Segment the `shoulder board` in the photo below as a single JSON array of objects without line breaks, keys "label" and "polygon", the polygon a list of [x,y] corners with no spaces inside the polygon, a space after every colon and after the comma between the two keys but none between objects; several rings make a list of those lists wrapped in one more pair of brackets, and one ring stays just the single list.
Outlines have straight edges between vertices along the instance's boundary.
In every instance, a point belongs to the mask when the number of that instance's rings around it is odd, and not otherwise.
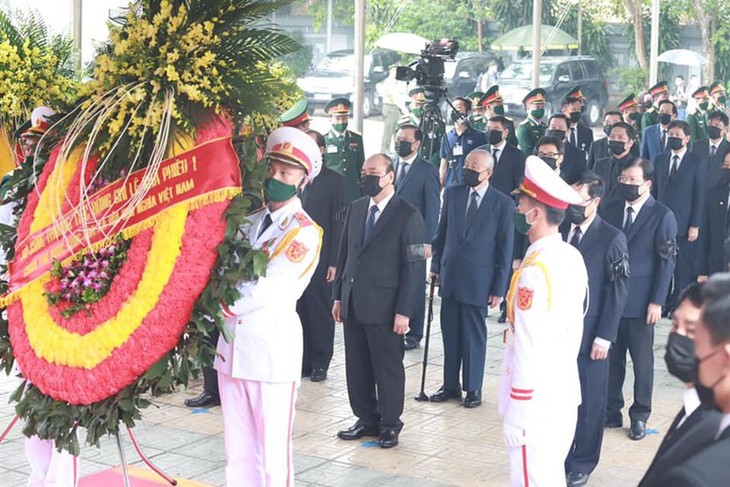
[{"label": "shoulder board", "polygon": [[361,136],[363,135],[359,132],[352,130],[348,129],[348,132],[353,135]]},{"label": "shoulder board", "polygon": [[311,219],[306,213],[302,212],[297,212],[294,216],[294,217],[300,225],[300,226],[304,227],[308,226],[313,225],[314,222]]}]

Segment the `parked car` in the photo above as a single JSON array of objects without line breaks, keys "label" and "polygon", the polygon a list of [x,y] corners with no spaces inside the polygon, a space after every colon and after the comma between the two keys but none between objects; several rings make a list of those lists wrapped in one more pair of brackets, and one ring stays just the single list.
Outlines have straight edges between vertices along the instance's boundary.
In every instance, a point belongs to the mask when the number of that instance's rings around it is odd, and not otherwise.
[{"label": "parked car", "polygon": [[[478,85],[482,77],[487,71],[491,62],[496,60],[495,55],[489,52],[484,53],[460,51],[456,56],[454,62],[448,61],[444,64],[444,83],[446,90],[446,96],[451,100],[457,97],[462,97],[478,89]],[[448,113],[448,108],[446,101],[443,101],[441,105],[442,113]]]},{"label": "parked car", "polygon": [[[562,101],[566,93],[576,85],[580,85],[586,100],[585,120],[593,126],[601,120],[608,101],[607,81],[604,77],[595,59],[588,56],[572,56],[570,57],[545,57],[541,58],[539,81],[541,87],[545,89],[547,94],[546,111],[547,116],[560,111]],[[522,117],[526,115],[522,100],[527,93],[533,88],[532,73],[532,59],[521,59],[512,63],[502,72],[499,82],[500,90],[505,102],[505,108],[508,115]]]},{"label": "parked car", "polygon": [[[298,86],[302,89],[311,109],[323,108],[331,100],[338,97],[348,97],[351,101],[354,91],[354,77],[355,59],[353,49],[332,51],[323,58],[312,71],[305,76],[298,79]],[[365,56],[364,63],[365,80],[364,89],[363,116],[367,117],[381,110],[381,101],[375,90],[375,85],[387,77],[388,73],[388,67],[399,59],[399,54],[393,51],[378,49]]]}]

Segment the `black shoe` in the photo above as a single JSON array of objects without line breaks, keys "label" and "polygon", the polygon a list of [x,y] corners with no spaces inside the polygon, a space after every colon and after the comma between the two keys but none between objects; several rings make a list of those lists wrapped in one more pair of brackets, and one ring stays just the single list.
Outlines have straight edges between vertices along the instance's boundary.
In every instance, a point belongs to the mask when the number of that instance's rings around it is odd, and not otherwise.
[{"label": "black shoe", "polygon": [[623,424],[622,420],[621,418],[617,419],[608,419],[608,417],[605,421],[604,426],[605,428],[614,429],[618,428],[622,428]]},{"label": "black shoe", "polygon": [[481,405],[482,401],[481,400],[481,391],[468,391],[463,401],[463,406],[467,408],[475,408]]},{"label": "black shoe", "polygon": [[420,347],[420,340],[414,339],[416,338],[406,337],[404,340],[404,347],[406,351],[409,351]]},{"label": "black shoe", "polygon": [[378,425],[369,424],[358,420],[353,426],[345,430],[338,431],[337,437],[343,440],[356,440],[366,436],[379,436],[380,433]]},{"label": "black shoe", "polygon": [[628,435],[631,440],[637,441],[643,439],[646,435],[646,425],[645,421],[638,421],[640,420],[634,421],[632,420],[630,429]]},{"label": "black shoe", "polygon": [[450,399],[461,399],[461,393],[459,390],[447,389],[442,386],[437,392],[429,397],[429,401],[438,403],[447,401]]},{"label": "black shoe", "polygon": [[190,399],[186,399],[184,402],[185,406],[192,408],[198,408],[218,406],[220,405],[220,398],[213,395],[206,391],[203,391],[201,394],[194,398]]},{"label": "black shoe", "polygon": [[392,448],[398,445],[399,430],[395,428],[385,428],[380,432],[378,443],[381,448]]},{"label": "black shoe", "polygon": [[313,368],[310,375],[310,380],[313,382],[319,382],[324,381],[327,377],[327,369],[325,368]]},{"label": "black shoe", "polygon": [[566,478],[567,487],[583,487],[587,484],[590,474],[583,473],[577,472],[569,472]]}]

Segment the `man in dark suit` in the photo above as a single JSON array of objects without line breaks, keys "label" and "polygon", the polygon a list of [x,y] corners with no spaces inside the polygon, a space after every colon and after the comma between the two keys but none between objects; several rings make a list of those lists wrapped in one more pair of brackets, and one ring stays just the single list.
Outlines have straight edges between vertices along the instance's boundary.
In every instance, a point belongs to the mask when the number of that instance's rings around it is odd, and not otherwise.
[{"label": "man in dark suit", "polygon": [[611,154],[608,147],[608,138],[610,134],[611,128],[614,124],[622,121],[622,116],[620,112],[616,111],[607,111],[604,117],[603,131],[606,137],[596,140],[592,143],[588,153],[587,168],[597,173],[600,171],[596,168],[596,161],[610,157]]},{"label": "man in dark suit", "polygon": [[717,183],[710,187],[705,202],[703,221],[701,227],[698,248],[698,281],[705,281],[712,274],[728,271],[728,259],[725,253],[725,244],[730,234],[730,214],[728,210],[730,202],[730,151],[725,156],[719,177],[717,179]]},{"label": "man in dark suit", "polygon": [[[303,353],[302,376],[309,376],[312,382],[320,382],[326,379],[333,352],[334,338],[334,323],[331,312],[331,284],[334,280],[339,239],[341,234],[346,208],[343,176],[331,169],[323,167],[317,178],[302,191],[302,205],[306,212],[323,230],[320,258],[310,283],[297,303],[297,311],[301,319],[303,330]],[[306,133],[313,138],[324,155],[326,146],[324,135],[310,129]]]},{"label": "man in dark suit", "polygon": [[339,252],[336,278],[333,288],[333,319],[344,324],[347,387],[351,407],[358,420],[353,426],[338,433],[339,439],[356,440],[364,436],[379,436],[379,447],[390,448],[397,446],[399,434],[403,424],[400,419],[404,405],[405,374],[403,365],[404,339],[416,297],[425,276],[425,249],[426,237],[423,219],[417,209],[394,194],[395,173],[390,158],[383,154],[376,154],[367,159],[362,171],[363,191],[368,196],[357,200],[350,205],[345,221]]},{"label": "man in dark suit", "polygon": [[577,148],[569,142],[567,137],[570,121],[565,115],[559,113],[551,116],[548,125],[548,129],[545,133],[546,136],[550,136],[558,138],[563,145],[563,153],[562,162],[560,166],[560,177],[571,185],[586,168],[586,161],[587,157],[585,152]]},{"label": "man in dark suit", "polygon": [[707,127],[708,135],[708,139],[697,142],[692,147],[692,151],[704,159],[707,163],[707,187],[710,187],[718,182],[722,172],[721,168],[723,164],[724,157],[730,150],[730,144],[726,138],[729,122],[728,116],[722,112],[715,112],[710,114]]},{"label": "man in dark suit", "polygon": [[700,318],[704,301],[701,290],[702,285],[695,283],[684,290],[680,296],[677,308],[672,315],[672,329],[666,347],[665,360],[668,371],[686,385],[682,408],[668,430],[649,468],[640,483],[639,487],[659,487],[667,484],[660,483],[661,477],[670,469],[688,459],[703,447],[712,442],[719,426],[721,415],[718,411],[701,405],[694,383],[695,356],[694,341],[695,331]]},{"label": "man in dark suit", "polygon": [[[576,148],[582,151],[587,155],[594,140],[593,132],[590,128],[586,127],[582,124],[583,107],[581,98],[574,96],[566,96],[563,100],[561,110],[563,114],[567,117],[570,123],[567,134],[567,141]],[[574,94],[582,96],[579,89]]]},{"label": "man in dark suit", "polygon": [[695,353],[696,361],[695,382],[702,405],[711,408],[720,408],[723,416],[719,426],[712,436],[714,440],[685,461],[673,467],[657,481],[656,485],[667,486],[681,486],[712,487],[730,484],[730,472],[726,463],[730,455],[730,429],[726,426],[730,425],[730,376],[727,372],[730,367],[730,299],[726,289],[717,296],[711,296],[706,291],[718,281],[725,288],[727,284],[728,274],[718,274],[709,280],[703,293],[706,299],[701,318],[697,324],[695,336]]},{"label": "man in dark suit", "polygon": [[488,151],[494,160],[494,168],[489,183],[501,192],[508,195],[519,186],[523,176],[524,168],[525,154],[515,146],[508,143],[509,126],[507,117],[502,116],[492,116],[487,123],[487,138],[489,143],[478,148]]},{"label": "man in dark suit", "polygon": [[612,201],[618,200],[623,201],[619,192],[619,187],[618,178],[625,163],[634,158],[632,151],[635,145],[636,132],[633,126],[624,122],[618,122],[611,127],[608,139],[608,147],[611,155],[606,158],[597,160],[593,170],[603,179],[606,186],[606,195],[602,202],[602,206]]},{"label": "man in dark suit", "polygon": [[648,126],[644,131],[641,142],[641,157],[649,160],[654,161],[659,154],[668,150],[667,143],[667,135],[670,123],[677,119],[677,109],[673,102],[666,100],[661,101],[657,110],[658,123]]},{"label": "man in dark suit", "polygon": [[[461,399],[461,389],[467,392],[462,404],[469,409],[480,405],[486,354],[487,330],[485,321],[489,307],[498,308],[507,290],[507,280],[511,267],[514,226],[513,219],[514,201],[489,184],[495,162],[488,151],[476,148],[466,159],[463,173],[465,185],[447,188],[444,195],[444,205],[436,236],[433,241],[433,257],[431,265],[431,278],[440,281],[439,294],[442,300],[440,320],[444,345],[444,375],[442,388],[429,398],[433,402],[443,402],[452,398]],[[460,386],[459,375],[461,368],[463,381]]]},{"label": "man in dark suit", "polygon": [[680,291],[696,280],[697,271],[696,241],[699,236],[703,215],[706,181],[706,165],[704,159],[689,151],[690,129],[685,121],[675,121],[670,124],[668,130],[667,144],[670,151],[660,154],[655,160],[656,176],[651,192],[655,198],[674,212],[677,222],[677,242],[679,247],[674,275],[673,291],[667,307],[669,311],[675,307],[677,298]]},{"label": "man in dark suit", "polygon": [[677,222],[671,210],[654,199],[651,194],[651,189],[654,170],[650,161],[635,157],[624,164],[619,181],[619,189],[622,199],[607,203],[601,210],[601,216],[609,223],[622,230],[626,236],[630,261],[629,295],[623,310],[615,343],[609,354],[609,385],[606,427],[619,428],[623,426],[621,409],[625,405],[622,391],[625,375],[627,350],[631,354],[634,370],[634,402],[629,411],[631,422],[629,437],[633,440],[644,439],[646,432],[646,422],[650,414],[653,383],[653,355],[654,327],[661,317],[663,307],[670,285],[675,265]]},{"label": "man in dark suit", "polygon": [[[426,258],[430,258],[431,251],[430,242],[435,234],[438,221],[440,202],[440,187],[438,177],[438,171],[435,166],[418,156],[423,137],[422,131],[418,127],[411,125],[402,125],[395,135],[395,149],[398,154],[394,169],[396,173],[395,194],[417,208],[424,220],[426,231],[426,240],[427,244],[425,250]],[[425,289],[419,288],[416,298],[414,310],[409,323],[410,330],[405,339],[405,350],[411,350],[417,348],[423,335],[423,331],[425,312]]]},{"label": "man in dark suit", "polygon": [[572,186],[582,197],[583,203],[579,205],[569,205],[567,212],[567,220],[560,226],[564,240],[577,247],[584,259],[588,275],[589,297],[588,308],[584,318],[583,334],[578,361],[578,367],[581,385],[582,404],[578,407],[578,417],[573,444],[565,463],[568,487],[577,487],[585,485],[599,461],[606,409],[609,365],[607,360],[610,346],[616,339],[619,321],[628,293],[628,251],[625,236],[621,231],[602,220],[597,211],[605,190],[604,182],[593,172],[585,171]]}]

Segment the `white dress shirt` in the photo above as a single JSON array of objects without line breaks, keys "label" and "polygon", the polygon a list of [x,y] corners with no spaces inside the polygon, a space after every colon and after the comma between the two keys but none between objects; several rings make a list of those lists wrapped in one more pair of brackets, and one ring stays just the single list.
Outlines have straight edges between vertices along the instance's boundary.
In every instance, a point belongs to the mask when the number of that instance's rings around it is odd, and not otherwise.
[{"label": "white dress shirt", "polygon": [[374,220],[375,224],[379,219],[387,205],[394,195],[394,192],[391,192],[388,196],[384,197],[379,203],[375,203],[371,196],[368,209],[368,213],[366,218],[368,218],[370,210],[373,206],[377,206],[378,210],[375,215]]}]

